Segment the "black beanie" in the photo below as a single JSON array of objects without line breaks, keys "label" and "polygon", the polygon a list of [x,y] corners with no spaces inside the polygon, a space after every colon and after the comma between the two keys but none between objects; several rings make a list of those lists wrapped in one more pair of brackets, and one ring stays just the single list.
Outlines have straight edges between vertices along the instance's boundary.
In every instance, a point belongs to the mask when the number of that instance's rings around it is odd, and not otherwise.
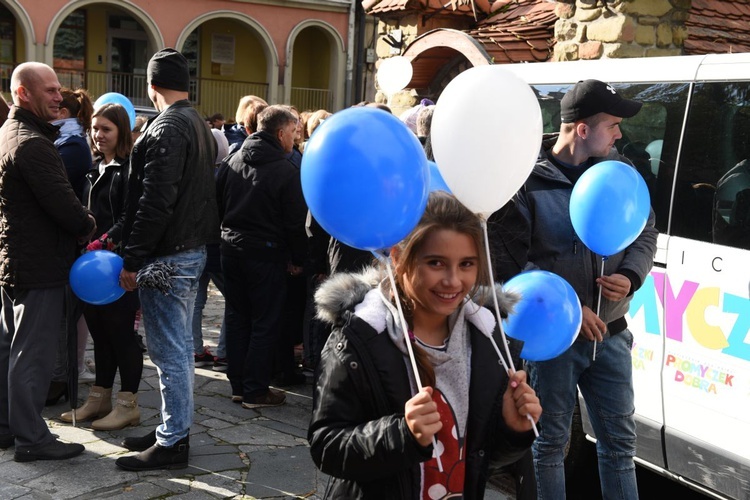
[{"label": "black beanie", "polygon": [[190,78],[187,60],[181,53],[171,48],[165,48],[154,54],[148,64],[147,71],[148,84],[168,89],[186,92],[189,91]]}]

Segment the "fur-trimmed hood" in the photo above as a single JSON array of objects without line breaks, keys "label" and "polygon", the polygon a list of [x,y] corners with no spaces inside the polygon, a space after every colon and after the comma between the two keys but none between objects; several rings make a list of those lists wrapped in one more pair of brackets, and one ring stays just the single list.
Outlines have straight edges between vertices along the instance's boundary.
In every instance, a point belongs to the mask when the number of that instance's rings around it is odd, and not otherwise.
[{"label": "fur-trimmed hood", "polygon": [[[388,277],[384,272],[374,267],[370,267],[359,273],[337,273],[321,284],[314,296],[317,318],[331,325],[338,325],[344,320],[344,313],[348,311],[353,312],[356,306],[364,300],[368,292],[379,287],[380,283]],[[495,290],[501,315],[505,317],[513,311],[513,307],[520,298],[517,294],[503,290],[501,285],[495,283]],[[490,294],[482,294],[488,297],[488,303],[479,305],[485,305],[492,310],[494,305]]]}]

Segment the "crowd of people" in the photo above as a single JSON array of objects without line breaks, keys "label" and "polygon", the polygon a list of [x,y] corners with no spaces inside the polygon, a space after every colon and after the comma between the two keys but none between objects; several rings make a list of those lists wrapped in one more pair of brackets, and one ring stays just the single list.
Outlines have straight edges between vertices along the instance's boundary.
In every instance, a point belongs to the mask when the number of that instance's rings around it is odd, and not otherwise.
[{"label": "crowd of people", "polygon": [[[482,498],[491,462],[517,464],[517,498],[565,498],[564,454],[577,387],[581,389],[597,432],[601,486],[606,497],[638,498],[634,471],[635,439],[629,350],[633,342],[624,318],[630,299],[650,270],[657,238],[652,219],[632,246],[608,260],[609,275],[598,274],[592,253],[576,242],[569,220],[561,220],[576,180],[590,166],[613,155],[621,119],[635,115],[641,107],[595,79],[579,83],[563,97],[561,132],[543,145],[539,161],[521,192],[489,220],[494,279],[490,279],[481,219],[446,191],[432,192],[421,220],[408,236],[389,251],[395,274],[389,282],[382,259],[330,237],[307,210],[299,174],[308,139],[332,113],[328,110],[300,111],[291,105],[270,105],[259,96],[241,96],[234,119],[201,116],[188,100],[190,78],[186,59],[169,47],[154,54],[147,67],[148,94],[159,114],[133,123],[121,104],[107,103],[95,109],[85,89],[62,89],[53,68],[35,61],[18,65],[11,78],[12,106],[0,101],[0,266],[2,296],[0,350],[0,449],[15,447],[15,461],[63,460],[83,453],[83,445],[63,442],[51,433],[41,414],[43,407],[66,398],[71,372],[85,382],[83,353],[89,334],[93,340],[95,373],[84,403],[58,416],[63,423],[87,422],[96,430],[117,430],[140,423],[138,396],[145,348],[159,375],[162,423],[143,436],[124,438],[122,446],[137,453],[118,458],[115,465],[131,472],[188,466],[195,366],[226,372],[233,402],[249,409],[285,404],[284,387],[313,381],[313,410],[308,438],[314,463],[332,478],[325,495],[330,498]],[[506,315],[518,298],[495,285],[526,269],[545,269],[565,276],[581,297],[584,318],[579,338],[567,352],[553,360],[523,363],[517,341],[510,345],[518,371],[504,371],[495,356],[502,339],[493,314],[484,306],[494,294]],[[123,256],[119,281],[125,295],[108,304],[83,304],[69,289],[68,274],[77,255],[105,249]],[[203,343],[202,316],[211,280],[225,299],[225,313],[215,354]],[[426,98],[399,118],[418,136],[431,160],[430,124],[435,105]],[[159,266],[176,276],[165,290],[142,285],[142,271]],[[143,318],[146,347],[136,333]],[[392,111],[383,104],[363,102],[356,104]],[[594,300],[601,287],[601,308]],[[119,392],[112,393],[119,372]]]}]

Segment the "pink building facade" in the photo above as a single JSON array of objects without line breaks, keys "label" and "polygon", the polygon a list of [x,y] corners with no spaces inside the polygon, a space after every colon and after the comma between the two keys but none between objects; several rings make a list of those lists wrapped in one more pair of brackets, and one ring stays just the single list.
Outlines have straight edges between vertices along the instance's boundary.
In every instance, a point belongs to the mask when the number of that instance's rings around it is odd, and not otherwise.
[{"label": "pink building facade", "polygon": [[0,0],[0,76],[6,93],[6,81],[16,64],[32,60],[44,62],[56,68],[64,85],[86,87],[94,96],[109,91],[120,91],[138,104],[145,105],[145,67],[150,56],[163,47],[174,47],[188,57],[194,82],[191,98],[204,113],[220,112],[233,116],[237,101],[244,94],[260,95],[270,103],[289,103],[305,109],[340,109],[348,104],[347,94],[351,94],[354,3],[350,0],[190,0],[168,1],[142,0]]}]

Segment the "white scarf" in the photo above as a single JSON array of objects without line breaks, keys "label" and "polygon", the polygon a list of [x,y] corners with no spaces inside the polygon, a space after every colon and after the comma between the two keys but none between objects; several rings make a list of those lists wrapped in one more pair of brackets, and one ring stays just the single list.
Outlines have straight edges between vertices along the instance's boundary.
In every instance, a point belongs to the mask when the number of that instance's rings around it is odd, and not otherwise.
[{"label": "white scarf", "polygon": [[56,120],[51,123],[54,125],[60,127],[58,138],[54,142],[55,146],[58,147],[67,141],[70,137],[75,136],[85,137],[84,131],[82,126],[79,122],[77,118],[65,118],[67,119]]}]

